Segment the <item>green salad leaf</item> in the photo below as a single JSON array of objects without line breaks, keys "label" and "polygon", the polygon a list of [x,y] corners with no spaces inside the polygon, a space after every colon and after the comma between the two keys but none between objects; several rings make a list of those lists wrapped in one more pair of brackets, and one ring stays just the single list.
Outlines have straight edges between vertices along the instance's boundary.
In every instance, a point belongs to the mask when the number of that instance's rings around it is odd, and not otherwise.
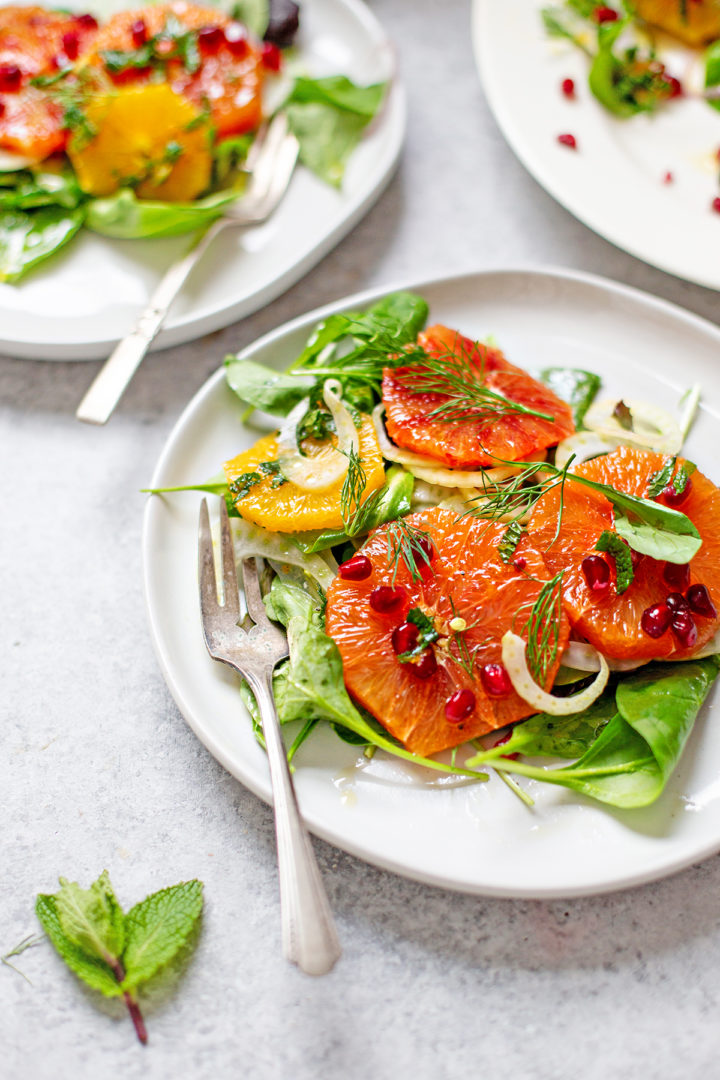
[{"label": "green salad leaf", "polygon": [[130,188],[123,188],[111,196],[90,199],[87,204],[87,227],[100,234],[121,239],[128,239],[178,235],[206,226],[222,214],[225,206],[237,199],[243,192],[235,188],[224,189],[190,203],[168,202],[138,199]]},{"label": "green salad leaf", "polygon": [[[585,712],[566,719],[576,724],[569,734],[578,736],[576,749],[582,749],[582,755],[573,764],[557,769],[547,769],[508,759],[506,755],[524,746],[523,753],[548,756],[562,756],[562,733],[556,748],[552,738],[544,740],[543,731],[547,731],[547,719],[544,715],[519,724],[509,741],[498,748],[481,753],[466,763],[471,767],[490,761],[495,768],[566,787],[618,808],[629,809],[643,807],[655,801],[662,792],[682,753],[698,713],[718,674],[720,658],[713,656],[702,660],[673,663],[653,663],[622,678],[615,691],[614,701],[607,695]],[[526,738],[522,731],[526,723],[535,726]],[[598,733],[583,747],[594,725]]]},{"label": "green salad leaf", "polygon": [[[706,90],[711,90],[714,88],[720,88],[720,39],[710,45],[706,51],[705,56],[705,86]],[[707,96],[706,101],[715,109],[720,111],[720,92],[717,96]]]},{"label": "green salad leaf", "polygon": [[85,208],[81,205],[72,209],[48,204],[33,210],[7,209],[0,213],[0,281],[13,283],[21,279],[25,273],[63,247],[80,230],[85,218]]},{"label": "green salad leaf", "polygon": [[233,19],[244,24],[257,37],[262,40],[268,28],[270,16],[270,7],[269,0],[232,0],[231,4],[224,3],[220,6],[226,9],[229,7],[229,12]]},{"label": "green salad leaf", "polygon": [[364,130],[381,105],[387,84],[382,83],[364,87],[357,86],[344,76],[333,76],[322,79],[298,78],[283,108],[287,115],[290,127],[299,142],[299,157],[302,163],[327,183],[337,187],[341,185],[348,158],[360,141]]},{"label": "green salad leaf", "polygon": [[296,377],[281,374],[273,369],[251,360],[230,355],[225,358],[225,371],[227,384],[241,400],[256,408],[278,416],[286,416],[308,393],[308,386]]},{"label": "green salad leaf", "polygon": [[474,763],[492,763],[495,758],[519,753],[527,757],[547,756],[572,759],[581,757],[592,744],[602,730],[617,713],[614,691],[606,691],[584,711],[566,716],[556,716],[546,713],[537,714],[514,726],[507,741],[483,751],[472,759]]},{"label": "green salad leaf", "polygon": [[75,209],[85,198],[74,174],[69,170],[58,172],[43,171],[39,169],[35,171],[26,170],[3,177],[3,181],[0,187],[0,211],[8,209],[28,210],[44,206],[58,206],[68,209]]},{"label": "green salad leaf", "polygon": [[540,371],[539,376],[540,381],[571,406],[576,428],[582,429],[585,415],[597,394],[601,384],[601,379],[597,374],[580,369],[557,367],[549,367]]}]

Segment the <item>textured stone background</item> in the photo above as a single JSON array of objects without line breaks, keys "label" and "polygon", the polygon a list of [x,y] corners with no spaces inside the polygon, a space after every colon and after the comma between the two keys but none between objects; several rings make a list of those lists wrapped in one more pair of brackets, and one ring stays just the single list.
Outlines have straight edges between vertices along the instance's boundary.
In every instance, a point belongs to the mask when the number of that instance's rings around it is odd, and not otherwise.
[{"label": "textured stone background", "polygon": [[419,885],[376,870],[319,842],[316,846],[346,952],[330,978],[309,981],[281,960],[272,813],[221,769],[187,728],[165,689],[148,638],[141,587],[140,538],[144,483],[181,408],[224,356],[291,317],[365,286],[486,266],[548,263],[604,273],[717,319],[718,296],[655,271],[594,236],[552,201],[525,172],[501,138],[482,97],[470,50],[468,0],[374,0],[372,5],[396,41],[411,108],[407,148],[399,172],[376,207],[335,252],[286,296],[244,323],[147,361],[109,427],[97,430],[74,422],[73,411],[96,365],[0,360],[2,527],[3,758],[0,952],[34,930],[33,895],[53,888],[59,873],[86,883],[107,866],[123,903],[131,904],[156,887],[196,875],[206,882],[207,909],[199,946],[179,985],[145,1002],[151,1043],[141,1049],[121,1008],[96,1001],[65,969],[46,943],[17,961],[32,983],[0,967],[1,1073],[33,1080],[245,1076],[260,1080],[475,1077],[675,1080],[717,1075],[720,966],[720,863],[716,858],[664,882],[610,897],[547,903],[474,899]]}]

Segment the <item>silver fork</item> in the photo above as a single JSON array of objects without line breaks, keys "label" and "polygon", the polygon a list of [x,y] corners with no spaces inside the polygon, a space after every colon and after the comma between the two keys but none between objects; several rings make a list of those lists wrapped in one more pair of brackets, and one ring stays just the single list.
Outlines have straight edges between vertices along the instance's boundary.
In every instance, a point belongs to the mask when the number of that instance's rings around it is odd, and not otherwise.
[{"label": "silver fork", "polygon": [[250,178],[246,194],[226,207],[223,216],[217,219],[195,239],[186,253],[170,267],[157,286],[134,328],[116,347],[95,378],[76,411],[76,418],[89,423],[104,424],[112,413],[163,323],[170,307],[194,267],[218,234],[228,228],[261,224],[272,214],[287,189],[298,155],[298,141],[289,131],[285,114],[278,114],[255,140],[247,166],[250,171]]},{"label": "silver fork", "polygon": [[229,665],[246,679],[257,699],[267,751],[273,796],[279,871],[284,956],[308,974],[319,975],[330,972],[341,952],[331,911],[307,831],[300,815],[273,697],[272,672],[277,663],[288,655],[287,637],[267,616],[261,594],[256,559],[244,559],[242,564],[246,607],[254,626],[246,632],[238,624],[240,616],[238,581],[230,524],[224,498],[220,500],[220,562],[223,586],[223,604],[218,603],[214,558],[207,500],[203,499],[200,511],[199,534],[199,579],[201,612],[205,642],[211,657]]}]

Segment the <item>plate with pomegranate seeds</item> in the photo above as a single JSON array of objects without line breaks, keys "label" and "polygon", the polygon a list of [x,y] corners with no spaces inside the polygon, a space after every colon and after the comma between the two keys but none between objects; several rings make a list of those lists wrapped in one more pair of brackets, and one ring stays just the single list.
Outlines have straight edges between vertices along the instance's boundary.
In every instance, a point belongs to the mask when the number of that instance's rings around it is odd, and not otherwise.
[{"label": "plate with pomegranate seeds", "polygon": [[187,250],[194,237],[244,194],[253,166],[255,141],[270,118],[282,111],[299,144],[299,160],[287,192],[274,214],[260,226],[225,230],[213,243],[212,257],[203,259],[175,302],[156,344],[161,348],[187,341],[226,325],[271,301],[307,272],[355,225],[383,190],[397,162],[405,133],[404,92],[395,77],[392,45],[361,0],[273,0],[268,4],[175,0],[130,7],[106,0],[87,6],[76,0],[69,11],[22,3],[0,6],[0,352],[23,357],[66,360],[103,358],[130,331],[164,272]]},{"label": "plate with pomegranate seeds", "polygon": [[720,288],[720,266],[716,254],[720,231],[720,7],[715,0],[642,0],[626,7],[618,0],[609,6],[566,0],[473,0],[473,35],[476,59],[486,97],[505,138],[530,173],[564,207],[605,239],[648,263],[684,279],[715,289]]},{"label": "plate with pomegranate seeds", "polygon": [[152,477],[144,527],[144,575],[151,630],[163,674],[182,714],[215,757],[255,793],[269,801],[269,778],[254,699],[246,685],[206,655],[200,623],[196,576],[198,512],[207,498],[212,521],[229,514],[237,557],[260,557],[267,614],[287,629],[291,655],[274,671],[275,696],[303,812],[314,833],[376,865],[429,883],[487,895],[539,897],[591,894],[658,879],[720,849],[720,730],[716,684],[720,645],[720,496],[714,450],[720,391],[716,360],[720,330],[688,313],[634,290],[580,273],[506,270],[471,274],[354,296],[291,322],[254,343],[210,378],[181,416]]}]

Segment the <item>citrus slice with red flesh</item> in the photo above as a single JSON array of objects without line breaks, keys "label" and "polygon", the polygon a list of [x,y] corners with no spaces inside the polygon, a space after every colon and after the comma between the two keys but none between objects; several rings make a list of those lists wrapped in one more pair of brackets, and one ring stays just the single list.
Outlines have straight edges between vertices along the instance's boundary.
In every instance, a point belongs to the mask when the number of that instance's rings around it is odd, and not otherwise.
[{"label": "citrus slice with red flesh", "polygon": [[[105,52],[137,54],[139,38],[151,39],[173,22],[185,29],[204,32],[198,38],[199,67],[193,72],[179,59],[170,59],[165,65],[165,76],[173,91],[191,101],[200,109],[209,110],[218,138],[256,130],[262,119],[261,95],[263,74],[259,45],[245,33],[244,27],[216,8],[208,8],[179,1],[120,12],[110,18],[97,35],[92,52],[85,58],[93,64],[102,65]],[[146,82],[155,77],[152,67],[129,67],[110,74],[116,82]]]},{"label": "citrus slice with red flesh", "polygon": [[429,415],[449,400],[447,395],[434,392],[417,392],[412,385],[425,370],[420,363],[383,371],[382,393],[388,434],[398,446],[437,460],[452,468],[471,469],[527,458],[556,444],[575,430],[571,408],[549,389],[521,369],[508,362],[500,350],[475,342],[453,330],[438,324],[421,333],[417,344],[434,358],[459,357],[477,383],[517,404],[553,418],[549,420],[527,413],[511,412],[500,415],[483,413],[482,408],[468,409],[464,419],[443,421]]},{"label": "citrus slice with red flesh", "polygon": [[39,76],[53,74],[61,67],[72,61],[87,47],[95,35],[97,24],[92,16],[82,15],[78,16],[36,7],[0,6],[0,147],[38,161],[64,148],[67,140],[62,108],[41,88],[31,85],[31,80]]},{"label": "citrus slice with red flesh", "polygon": [[[388,548],[388,525],[376,529],[359,554],[369,560],[370,575],[358,581],[338,576],[327,591],[326,630],[338,646],[343,661],[345,682],[351,694],[412,752],[427,756],[528,716],[536,711],[516,694],[502,669],[507,686],[499,697],[487,692],[487,665],[501,665],[501,638],[509,628],[525,634],[524,624],[548,574],[542,557],[526,536],[522,539],[510,564],[503,563],[497,549],[506,527],[459,516],[450,510],[434,508],[410,516],[404,521],[429,535],[433,546],[430,567],[422,563],[421,579],[415,581],[403,560],[398,561],[396,576]],[[414,608],[430,618],[440,637],[425,653],[432,652],[437,668],[425,678],[420,663],[399,661],[392,638]],[[382,586],[403,589],[401,601],[390,611],[376,611],[370,597]],[[569,628],[565,615],[560,613],[556,654],[549,665],[545,689],[550,687],[568,638]],[[467,716],[448,718],[445,707],[462,692],[470,693],[473,705]]]},{"label": "citrus slice with red flesh", "polygon": [[[643,555],[637,560],[631,585],[618,596],[612,558],[604,556],[611,568],[610,585],[598,591],[590,586],[582,567],[583,560],[595,553],[597,540],[604,530],[614,531],[614,508],[603,495],[572,481],[570,473],[564,489],[562,521],[559,537],[555,538],[561,488],[554,488],[539,500],[528,527],[533,544],[540,549],[551,574],[563,571],[563,601],[572,626],[601,652],[610,658],[648,660],[655,658],[683,659],[704,645],[720,626],[720,616],[692,615],[697,629],[697,641],[688,649],[669,626],[659,637],[652,637],[641,627],[643,613],[656,604],[663,604],[670,593],[686,593],[689,585],[704,584],[720,613],[720,490],[697,470],[692,475],[685,500],[673,507],[687,515],[701,534],[703,544],[690,563],[687,581],[676,582],[682,575],[681,568]],[[663,455],[622,446],[611,453],[579,465],[573,472],[628,494],[647,497],[650,481],[668,460]],[[657,498],[658,502],[667,504],[664,497]]]}]

